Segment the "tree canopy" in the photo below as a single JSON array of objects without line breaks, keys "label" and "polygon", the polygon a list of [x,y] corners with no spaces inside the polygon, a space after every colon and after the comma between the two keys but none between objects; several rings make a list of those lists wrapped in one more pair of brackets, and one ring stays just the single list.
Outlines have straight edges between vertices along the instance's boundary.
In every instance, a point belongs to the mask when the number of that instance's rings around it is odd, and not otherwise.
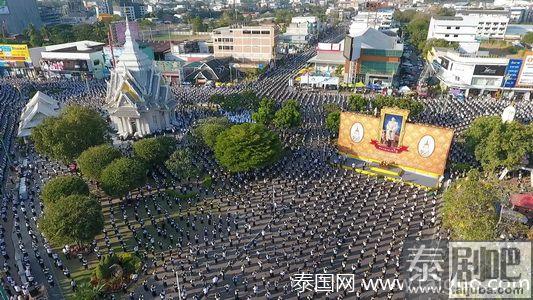
[{"label": "tree canopy", "polygon": [[193,132],[194,136],[204,143],[208,147],[213,150],[215,146],[216,140],[219,134],[228,129],[231,125],[228,119],[224,117],[212,117],[201,120],[194,130]]},{"label": "tree canopy", "polygon": [[235,125],[220,134],[217,139],[215,147],[215,155],[218,161],[231,172],[244,172],[270,165],[278,160],[280,156],[282,148],[281,142],[276,134],[266,128],[264,125],[255,123],[246,123]]},{"label": "tree canopy", "polygon": [[102,144],[104,145],[95,146],[87,149],[78,157],[77,162],[83,176],[91,180],[99,181],[103,169],[108,165],[114,160],[123,156],[120,151],[112,146],[108,144]]},{"label": "tree canopy", "polygon": [[359,112],[363,112],[367,110],[368,102],[368,100],[363,97],[364,96],[358,94],[350,95],[350,96],[348,100],[348,109],[351,111]]},{"label": "tree canopy", "polygon": [[188,149],[178,149],[173,152],[169,159],[165,161],[165,165],[168,170],[176,177],[182,179],[195,177],[195,176],[199,175],[201,170],[194,164],[192,152]]},{"label": "tree canopy", "polygon": [[501,118],[497,116],[487,116],[477,118],[466,131],[464,135],[467,148],[472,151],[476,159],[481,165],[485,171],[492,172],[499,168],[507,168],[511,169],[520,165],[526,156],[533,152],[533,124],[525,125],[515,121],[508,123],[502,123]]},{"label": "tree canopy", "polygon": [[522,38],[522,42],[528,44],[533,44],[533,32],[529,31],[531,32],[527,32]]},{"label": "tree canopy", "polygon": [[338,111],[333,111],[328,114],[326,118],[326,128],[330,130],[332,133],[337,134],[339,130],[340,122],[340,112]]},{"label": "tree canopy", "polygon": [[419,51],[423,51],[424,47],[426,43],[429,26],[430,21],[429,16],[425,15],[418,14],[408,23],[405,29],[410,41]]},{"label": "tree canopy", "polygon": [[94,110],[84,107],[76,105],[72,105],[64,109],[58,117],[51,117],[47,118],[39,125],[32,129],[31,138],[35,145],[35,149],[40,153],[64,162],[70,162],[77,158],[82,152],[90,147],[102,144],[109,140],[108,129],[107,125],[103,118]]},{"label": "tree canopy", "polygon": [[210,102],[217,104],[225,111],[231,112],[235,112],[244,110],[255,111],[259,106],[259,99],[255,93],[255,92],[249,90],[239,93],[235,93],[227,95],[217,94],[211,95]]},{"label": "tree canopy", "polygon": [[448,48],[457,49],[460,45],[456,42],[450,42],[443,39],[430,39],[426,41],[422,50],[423,56],[426,57],[430,50],[434,47]]},{"label": "tree canopy", "polygon": [[273,99],[264,98],[260,101],[258,111],[252,114],[252,119],[256,122],[267,126],[271,123],[274,118],[276,111],[276,101]]},{"label": "tree canopy", "polygon": [[66,175],[68,176],[58,176],[48,181],[44,186],[41,192],[41,198],[42,202],[46,205],[51,204],[57,202],[61,198],[66,197],[72,195],[89,195],[89,188],[83,179],[78,176]]},{"label": "tree canopy", "polygon": [[478,171],[473,170],[468,173],[468,176],[455,182],[444,194],[444,204],[442,209],[443,227],[450,229],[452,239],[461,240],[490,240],[495,238],[498,219],[496,211],[495,204],[498,200],[497,192],[487,183],[482,180]]},{"label": "tree canopy", "polygon": [[39,223],[39,227],[47,238],[49,240],[56,245],[73,244],[71,243],[86,244],[92,242],[96,235],[100,233],[104,227],[104,219],[100,202],[90,197],[82,195],[69,195],[71,196],[61,198],[53,204],[46,207],[45,212]]},{"label": "tree canopy", "polygon": [[145,164],[138,160],[130,158],[120,158],[115,160],[105,168],[102,172],[100,180],[102,189],[108,196],[119,197],[123,196],[128,192],[143,185],[145,183],[147,176],[147,169]]},{"label": "tree canopy", "polygon": [[133,145],[134,154],[145,162],[150,166],[153,166],[159,164],[163,164],[166,159],[172,154],[176,147],[176,141],[174,138],[167,136],[163,136],[161,137],[147,138],[134,142]]},{"label": "tree canopy", "polygon": [[300,107],[297,101],[292,99],[289,99],[283,103],[281,108],[275,114],[273,122],[276,127],[286,129],[295,127],[299,126],[301,122],[301,118]]}]

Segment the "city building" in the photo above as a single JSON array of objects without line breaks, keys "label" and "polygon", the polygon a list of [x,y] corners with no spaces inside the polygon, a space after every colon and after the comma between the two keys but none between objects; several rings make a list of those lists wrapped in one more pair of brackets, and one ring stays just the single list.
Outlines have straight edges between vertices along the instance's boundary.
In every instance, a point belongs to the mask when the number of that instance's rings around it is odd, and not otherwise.
[{"label": "city building", "polygon": [[284,44],[285,46],[296,50],[302,48],[306,46],[311,42],[317,39],[319,35],[323,30],[323,26],[318,18],[313,16],[308,16],[306,17],[293,17],[291,21],[286,28],[286,32],[279,36],[279,42]]},{"label": "city building", "polygon": [[132,37],[128,27],[125,32],[126,40],[123,51],[119,58],[115,67],[111,72],[111,77],[107,84],[107,91],[105,107],[109,114],[111,121],[119,136],[136,136],[140,137],[170,129],[175,119],[175,108],[176,104],[169,86],[164,81],[161,73],[147,56],[141,52],[137,43]]},{"label": "city building", "polygon": [[384,9],[379,9],[375,11],[361,11],[357,12],[357,15],[352,18],[352,22],[350,26],[349,31],[350,35],[354,35],[360,32],[365,30],[370,27],[379,30],[388,30],[392,28],[393,14],[395,10],[388,8]]},{"label": "city building", "polygon": [[404,46],[397,37],[390,36],[382,32],[372,28],[368,28],[364,31],[352,36],[346,36],[344,43],[344,55],[345,59],[344,72],[344,81],[348,83],[353,83],[362,82],[366,84],[374,84],[383,87],[391,87],[394,76],[398,73],[398,69],[403,52]]},{"label": "city building", "polygon": [[275,59],[276,43],[276,31],[275,27],[270,25],[262,26],[246,26],[234,25],[234,26],[218,28],[214,30],[212,35],[214,58],[232,58],[232,60],[246,66],[251,66],[264,65],[268,64]]},{"label": "city building", "polygon": [[132,21],[143,18],[147,12],[145,4],[138,2],[126,0],[122,1],[118,1],[119,5],[113,6],[113,14],[126,18],[130,21]]},{"label": "city building", "polygon": [[474,42],[479,40],[496,39],[503,39],[505,35],[510,19],[510,11],[506,10],[458,10],[455,16],[433,16],[430,22],[427,39],[444,39],[451,42]]},{"label": "city building", "polygon": [[68,78],[73,77],[88,77],[103,78],[104,74],[104,64],[103,51],[104,43],[89,41],[74,42],[54,45],[41,47],[39,64],[40,68],[47,77],[63,77]]},{"label": "city building", "polygon": [[460,42],[469,43],[476,42],[478,23],[476,19],[452,16],[433,16],[430,21],[428,32],[427,39],[443,39],[452,42]]},{"label": "city building", "polygon": [[95,6],[97,18],[98,17],[102,14],[109,15],[113,14],[113,1],[111,0],[100,0],[96,2],[96,8]]},{"label": "city building", "polygon": [[211,58],[203,61],[193,62],[183,65],[183,75],[184,77],[182,81],[185,83],[197,85],[213,84],[223,82],[229,82],[242,77],[244,75],[230,64],[229,60],[225,59],[217,59]]},{"label": "city building", "polygon": [[34,95],[26,105],[22,111],[19,121],[18,132],[17,136],[25,138],[31,136],[31,130],[35,127],[42,123],[45,118],[58,116],[59,112],[59,105],[57,101],[52,98],[41,91],[37,91]]},{"label": "city building", "polygon": [[36,28],[40,28],[42,24],[36,0],[17,0],[15,1],[4,1],[4,6],[0,6],[0,23],[2,27],[2,32],[4,36],[7,36],[17,34],[21,34],[32,23]]},{"label": "city building", "polygon": [[477,28],[476,37],[481,40],[486,39],[503,39],[505,35],[506,30],[510,20],[510,11],[506,10],[460,10],[456,12],[456,16],[461,17],[467,20],[473,20],[477,21]]},{"label": "city building", "polygon": [[343,71],[345,60],[343,55],[344,45],[344,39],[340,39],[329,43],[318,43],[316,50],[317,54],[307,61],[311,68],[307,70],[307,72],[298,78],[300,86],[309,86],[315,88],[323,88],[325,89],[338,88],[343,78]]},{"label": "city building", "polygon": [[47,4],[40,2],[39,1],[38,6],[39,14],[43,25],[48,26],[52,26],[57,25],[61,23],[61,10],[59,6],[55,6],[51,4]]},{"label": "city building", "polygon": [[533,84],[533,53],[527,53],[522,57],[512,56],[506,57],[493,55],[487,51],[479,51],[475,53],[466,53],[451,49],[435,47],[429,53],[427,59],[433,73],[439,80],[442,87],[448,89],[451,93],[456,95],[461,94],[465,96],[473,96],[489,94],[495,95],[499,91],[511,92],[517,96],[531,91]]}]

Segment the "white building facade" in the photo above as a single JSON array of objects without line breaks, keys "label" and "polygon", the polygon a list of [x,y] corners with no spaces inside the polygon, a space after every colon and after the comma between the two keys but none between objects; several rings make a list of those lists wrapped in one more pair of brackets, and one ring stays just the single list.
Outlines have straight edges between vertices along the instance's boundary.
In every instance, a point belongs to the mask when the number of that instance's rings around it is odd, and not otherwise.
[{"label": "white building facade", "polygon": [[459,17],[437,16],[431,18],[429,26],[427,39],[443,39],[451,42],[468,43],[475,42],[476,40],[478,24],[476,20],[468,18]]},{"label": "white building facade", "polygon": [[175,120],[174,111],[176,104],[169,86],[164,81],[161,73],[154,65],[153,61],[149,60],[147,56],[139,50],[138,44],[133,40],[127,22],[126,39],[123,53],[121,54],[108,82],[105,108],[108,112],[113,125],[119,136],[136,136],[140,137],[170,129]]}]

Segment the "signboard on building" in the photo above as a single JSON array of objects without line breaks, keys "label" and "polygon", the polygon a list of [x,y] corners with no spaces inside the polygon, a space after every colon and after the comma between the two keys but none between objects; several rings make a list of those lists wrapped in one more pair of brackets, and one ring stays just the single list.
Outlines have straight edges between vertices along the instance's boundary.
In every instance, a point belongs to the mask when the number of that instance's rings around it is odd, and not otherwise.
[{"label": "signboard on building", "polygon": [[503,88],[512,88],[516,85],[520,71],[522,64],[522,59],[510,59],[506,70],[504,82]]},{"label": "signboard on building", "polygon": [[344,52],[343,54],[346,59],[351,60],[353,55],[353,37],[347,36],[346,37],[344,41]]},{"label": "signboard on building", "polygon": [[23,44],[0,44],[0,67],[30,67],[31,61],[29,50],[27,45]]},{"label": "signboard on building", "polygon": [[0,14],[9,14],[9,9],[7,5],[7,0],[0,0]]},{"label": "signboard on building", "polygon": [[506,73],[505,72],[507,66],[503,65],[476,65],[474,69],[474,71],[473,75],[482,76],[502,76]]},{"label": "signboard on building", "polygon": [[525,58],[522,64],[522,66],[517,85],[524,86],[533,86],[533,53],[530,52]]}]

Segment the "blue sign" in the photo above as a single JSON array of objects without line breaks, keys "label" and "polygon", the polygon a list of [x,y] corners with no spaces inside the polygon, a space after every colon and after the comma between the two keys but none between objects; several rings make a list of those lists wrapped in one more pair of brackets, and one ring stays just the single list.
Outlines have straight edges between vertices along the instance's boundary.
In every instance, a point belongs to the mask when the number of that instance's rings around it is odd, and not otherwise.
[{"label": "blue sign", "polygon": [[510,59],[505,74],[504,80],[503,87],[507,88],[511,88],[515,86],[521,69],[522,64],[522,60],[520,59]]}]

